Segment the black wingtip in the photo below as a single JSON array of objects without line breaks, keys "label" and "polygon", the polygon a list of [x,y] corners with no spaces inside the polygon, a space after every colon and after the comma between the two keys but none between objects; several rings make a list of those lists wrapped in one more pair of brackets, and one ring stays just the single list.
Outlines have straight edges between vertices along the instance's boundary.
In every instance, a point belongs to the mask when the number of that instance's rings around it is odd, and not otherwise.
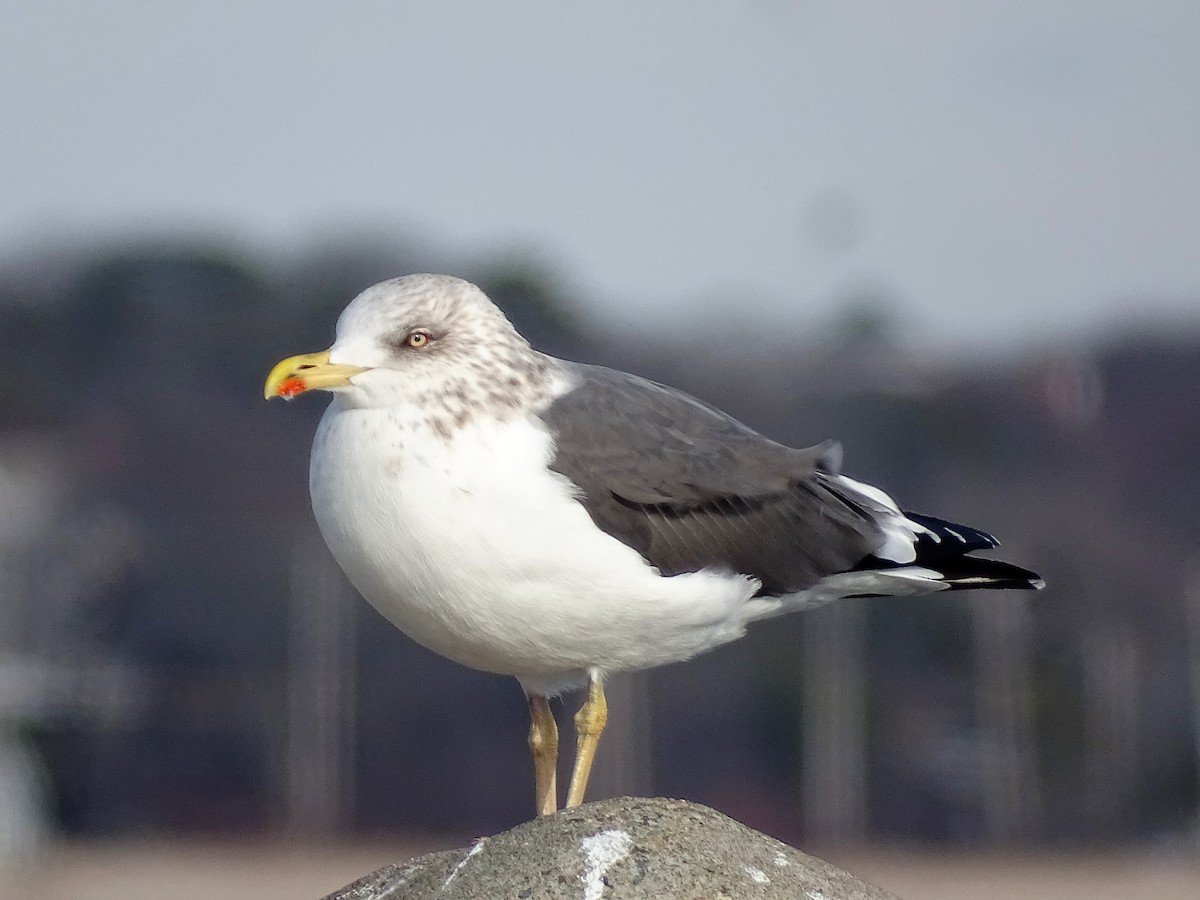
[{"label": "black wingtip", "polygon": [[918,562],[963,554],[978,550],[990,550],[999,546],[999,541],[991,534],[979,529],[926,515],[905,511],[904,515],[911,521],[927,529],[927,533],[917,535],[917,546]]}]

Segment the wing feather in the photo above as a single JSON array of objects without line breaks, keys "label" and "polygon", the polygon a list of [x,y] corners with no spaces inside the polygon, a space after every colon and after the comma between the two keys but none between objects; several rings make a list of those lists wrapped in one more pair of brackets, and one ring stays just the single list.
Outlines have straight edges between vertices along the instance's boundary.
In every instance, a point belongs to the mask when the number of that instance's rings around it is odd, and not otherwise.
[{"label": "wing feather", "polygon": [[830,574],[851,569],[881,545],[884,537],[870,511],[838,489],[839,447],[831,442],[799,451],[770,440],[729,416],[679,391],[630,375],[600,367],[566,364],[576,384],[541,413],[556,443],[552,469],[570,480],[597,527],[630,545],[667,576],[714,567],[754,576],[763,583],[763,594],[778,595],[804,590]]}]

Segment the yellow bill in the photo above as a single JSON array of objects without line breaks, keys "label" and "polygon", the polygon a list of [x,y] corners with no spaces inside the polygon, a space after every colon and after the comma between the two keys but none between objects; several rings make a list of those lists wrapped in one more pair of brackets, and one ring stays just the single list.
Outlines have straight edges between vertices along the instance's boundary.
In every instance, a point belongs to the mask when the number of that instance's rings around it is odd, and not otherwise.
[{"label": "yellow bill", "polygon": [[277,396],[289,399],[314,389],[330,389],[349,385],[351,377],[368,370],[364,367],[331,363],[329,350],[316,353],[299,355],[286,358],[273,367],[267,378],[264,389],[264,398],[269,399]]}]

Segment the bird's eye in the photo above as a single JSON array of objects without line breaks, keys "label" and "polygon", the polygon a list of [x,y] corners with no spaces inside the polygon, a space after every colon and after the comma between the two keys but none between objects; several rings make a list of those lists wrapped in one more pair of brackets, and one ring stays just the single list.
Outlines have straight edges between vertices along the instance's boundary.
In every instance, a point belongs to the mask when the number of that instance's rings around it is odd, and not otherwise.
[{"label": "bird's eye", "polygon": [[432,340],[432,336],[428,331],[422,330],[414,330],[406,335],[403,341],[404,345],[411,348],[418,349],[426,347]]}]

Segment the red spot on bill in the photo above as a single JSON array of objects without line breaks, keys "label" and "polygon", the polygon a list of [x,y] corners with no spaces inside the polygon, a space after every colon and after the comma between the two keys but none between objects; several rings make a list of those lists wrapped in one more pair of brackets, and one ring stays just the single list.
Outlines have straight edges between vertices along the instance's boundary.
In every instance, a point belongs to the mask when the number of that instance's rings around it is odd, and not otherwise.
[{"label": "red spot on bill", "polygon": [[286,399],[292,399],[305,391],[306,387],[302,379],[296,376],[292,376],[285,379],[279,386],[277,390],[277,395]]}]

